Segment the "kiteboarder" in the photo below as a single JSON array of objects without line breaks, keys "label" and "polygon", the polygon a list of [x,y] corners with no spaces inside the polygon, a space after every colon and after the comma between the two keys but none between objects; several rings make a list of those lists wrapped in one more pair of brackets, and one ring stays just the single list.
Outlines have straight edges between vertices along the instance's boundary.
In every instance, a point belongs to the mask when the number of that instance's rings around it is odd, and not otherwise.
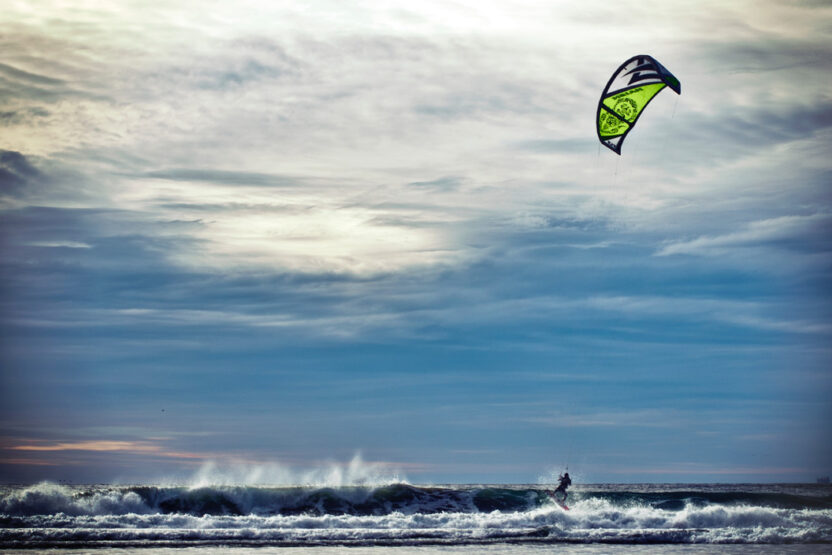
[{"label": "kiteboarder", "polygon": [[[553,498],[561,504],[565,503],[566,499],[568,495],[566,490],[570,486],[572,482],[567,471],[563,475],[558,477],[559,485],[555,491],[550,493]],[[557,496],[558,493],[562,493],[562,498],[559,499]]]}]

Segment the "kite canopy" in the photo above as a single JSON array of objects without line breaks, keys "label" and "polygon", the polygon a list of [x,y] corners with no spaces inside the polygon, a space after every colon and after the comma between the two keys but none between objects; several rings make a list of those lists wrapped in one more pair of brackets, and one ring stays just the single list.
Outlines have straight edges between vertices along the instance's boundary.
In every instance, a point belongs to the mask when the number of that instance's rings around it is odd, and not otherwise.
[{"label": "kite canopy", "polygon": [[638,55],[627,60],[615,71],[604,89],[599,101],[596,121],[599,140],[606,146],[620,155],[623,140],[632,129],[648,103],[663,89],[667,86],[681,95],[681,84],[668,70],[652,57],[647,55]]}]

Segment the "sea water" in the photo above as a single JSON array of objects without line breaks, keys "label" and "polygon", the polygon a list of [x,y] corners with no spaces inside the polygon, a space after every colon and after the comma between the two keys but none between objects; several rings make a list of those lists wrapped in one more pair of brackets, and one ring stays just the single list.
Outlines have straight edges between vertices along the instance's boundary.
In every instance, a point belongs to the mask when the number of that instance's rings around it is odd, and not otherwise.
[{"label": "sea water", "polygon": [[647,553],[660,544],[664,553],[832,552],[832,489],[829,485],[681,484],[580,485],[570,489],[568,512],[552,503],[540,485],[467,485],[421,486],[404,483],[358,486],[322,487],[110,485],[65,485],[42,483],[33,486],[0,486],[0,548],[42,551],[99,548],[122,553],[173,548],[173,553],[264,553],[279,547],[281,554],[300,552],[338,553],[347,548],[350,555],[377,554],[392,548],[399,553],[531,553],[549,551],[556,545],[560,553]]}]

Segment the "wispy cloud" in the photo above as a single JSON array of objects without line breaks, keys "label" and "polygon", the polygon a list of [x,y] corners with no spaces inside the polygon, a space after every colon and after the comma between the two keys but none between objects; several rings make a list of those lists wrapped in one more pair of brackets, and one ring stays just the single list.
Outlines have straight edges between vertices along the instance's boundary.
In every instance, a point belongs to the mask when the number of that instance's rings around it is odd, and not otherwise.
[{"label": "wispy cloud", "polygon": [[660,466],[628,467],[606,467],[605,472],[618,475],[653,476],[669,475],[706,476],[800,476],[812,475],[813,469],[803,467],[744,466],[740,467],[727,465],[723,466],[699,463],[679,462],[679,463]]},{"label": "wispy cloud", "polygon": [[681,429],[689,426],[692,422],[689,415],[684,415],[676,410],[646,409],[615,412],[581,413],[573,414],[561,414],[550,416],[531,417],[527,421],[560,428],[615,428],[620,429],[643,428],[674,428]]},{"label": "wispy cloud", "polygon": [[198,182],[204,185],[220,184],[225,185],[252,185],[270,187],[299,186],[303,183],[299,180],[285,176],[251,172],[177,168],[178,169],[160,170],[145,173],[141,177],[178,181]]},{"label": "wispy cloud", "polygon": [[786,240],[798,241],[802,238],[810,236],[819,229],[832,229],[832,216],[824,213],[803,216],[787,216],[752,222],[745,225],[743,229],[735,232],[717,236],[704,236],[686,241],[673,242],[665,246],[656,253],[659,257],[677,254],[687,254],[704,256],[727,255],[739,249],[758,246],[776,246]]},{"label": "wispy cloud", "polygon": [[63,451],[68,450],[91,451],[120,451],[143,452],[157,452],[161,449],[154,444],[136,442],[120,441],[88,441],[84,442],[76,442],[32,445],[34,444],[15,445],[8,448],[13,450],[32,451]]},{"label": "wispy cloud", "polygon": [[0,194],[19,194],[30,183],[36,180],[43,178],[43,174],[30,163],[24,155],[16,151],[0,150]]},{"label": "wispy cloud", "polygon": [[36,242],[28,243],[27,246],[50,248],[55,248],[88,249],[92,248],[92,245],[86,243],[70,241],[40,241]]},{"label": "wispy cloud", "polygon": [[42,441],[35,443],[9,446],[7,449],[14,451],[49,452],[75,451],[82,452],[122,452],[134,454],[150,455],[180,459],[204,459],[211,456],[202,454],[168,450],[161,444],[145,441],[93,440],[95,441],[60,442],[48,442]]}]

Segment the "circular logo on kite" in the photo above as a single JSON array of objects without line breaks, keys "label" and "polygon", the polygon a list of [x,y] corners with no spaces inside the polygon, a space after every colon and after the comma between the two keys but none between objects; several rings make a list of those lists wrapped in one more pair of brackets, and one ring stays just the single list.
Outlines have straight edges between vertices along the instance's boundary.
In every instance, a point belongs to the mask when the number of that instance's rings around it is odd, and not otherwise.
[{"label": "circular logo on kite", "polygon": [[600,114],[600,130],[603,135],[610,136],[619,134],[624,130],[621,128],[626,128],[626,124],[616,117],[602,110]]},{"label": "circular logo on kite", "polygon": [[627,121],[634,121],[638,108],[636,102],[630,98],[625,97],[617,101],[614,108],[614,111]]}]

